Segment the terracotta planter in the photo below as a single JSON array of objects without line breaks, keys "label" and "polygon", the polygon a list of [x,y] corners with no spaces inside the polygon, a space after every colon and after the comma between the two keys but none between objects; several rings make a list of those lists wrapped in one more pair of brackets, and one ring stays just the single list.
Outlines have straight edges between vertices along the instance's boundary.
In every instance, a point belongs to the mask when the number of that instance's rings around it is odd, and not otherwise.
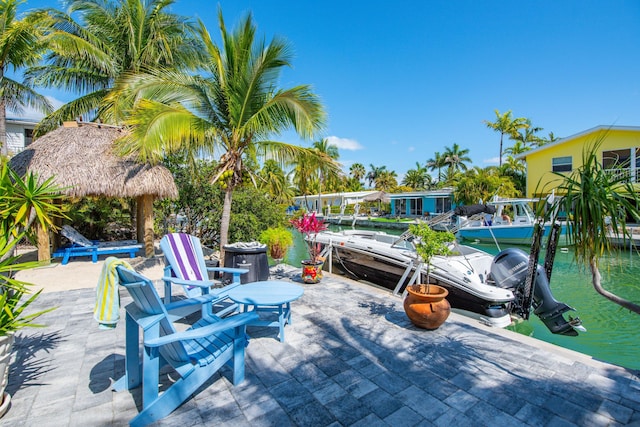
[{"label": "terracotta planter", "polygon": [[436,329],[448,318],[451,309],[449,302],[444,298],[449,294],[446,289],[437,285],[429,284],[429,293],[427,293],[427,284],[418,284],[407,287],[407,295],[404,301],[404,308],[407,315],[414,325],[421,328],[431,330]]},{"label": "terracotta planter", "polygon": [[301,260],[302,268],[302,272],[301,277],[303,282],[310,284],[318,283],[322,278],[322,272],[323,262],[320,261],[314,262],[310,260]]},{"label": "terracotta planter", "polygon": [[14,339],[14,334],[12,333],[0,337],[0,418],[6,413],[9,408],[11,397],[5,390],[8,382],[8,377],[11,355]]}]

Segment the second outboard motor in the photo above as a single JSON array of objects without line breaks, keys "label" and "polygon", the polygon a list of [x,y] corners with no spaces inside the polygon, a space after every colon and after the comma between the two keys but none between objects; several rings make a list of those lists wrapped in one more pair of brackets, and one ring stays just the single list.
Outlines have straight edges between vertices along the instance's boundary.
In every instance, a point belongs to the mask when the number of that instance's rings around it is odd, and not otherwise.
[{"label": "second outboard motor", "polygon": [[[543,266],[537,265],[536,281],[533,285],[533,302],[534,312],[544,323],[552,333],[573,336],[579,335],[576,329],[583,330],[580,319],[569,317],[569,321],[565,320],[563,316],[564,312],[576,310],[561,302],[559,302],[553,297]],[[529,257],[523,250],[515,248],[510,248],[502,251],[495,257],[491,267],[491,277],[499,287],[510,289],[522,302],[524,295],[524,289],[528,271]],[[522,308],[528,311],[528,306]]]}]

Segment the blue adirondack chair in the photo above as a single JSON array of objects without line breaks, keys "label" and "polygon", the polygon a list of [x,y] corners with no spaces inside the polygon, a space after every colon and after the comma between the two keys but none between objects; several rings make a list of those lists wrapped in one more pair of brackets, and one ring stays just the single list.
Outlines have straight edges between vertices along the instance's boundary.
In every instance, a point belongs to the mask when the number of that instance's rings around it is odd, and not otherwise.
[{"label": "blue adirondack chair", "polygon": [[[181,310],[185,305],[201,303],[195,299],[188,299],[167,305],[163,304],[151,281],[147,278],[123,266],[117,266],[117,270],[121,286],[127,289],[134,302],[126,306],[126,337],[125,376],[114,384],[114,391],[128,390],[142,385],[142,411],[130,421],[130,426],[144,426],[168,415],[185,401],[206,381],[226,364],[233,369],[232,381],[234,386],[244,380],[244,349],[248,343],[246,324],[257,319],[257,315],[253,313],[238,314],[222,319],[215,316],[201,319],[184,332],[177,332],[173,325],[171,312],[175,309]],[[165,364],[169,364],[180,376],[170,387],[159,394],[159,371]],[[140,359],[140,329],[143,333],[142,363]]]}]

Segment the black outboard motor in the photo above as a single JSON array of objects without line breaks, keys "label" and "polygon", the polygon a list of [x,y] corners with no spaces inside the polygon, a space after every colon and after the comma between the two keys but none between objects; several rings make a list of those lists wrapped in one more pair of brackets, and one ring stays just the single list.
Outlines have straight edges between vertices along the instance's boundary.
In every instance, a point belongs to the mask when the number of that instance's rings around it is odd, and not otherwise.
[{"label": "black outboard motor", "polygon": [[[537,271],[533,294],[533,302],[534,312],[544,323],[552,333],[573,336],[577,336],[578,332],[574,328],[585,330],[581,326],[580,318],[565,320],[563,315],[566,311],[576,311],[562,302],[558,302],[553,296],[543,267],[537,264]],[[491,267],[491,277],[497,286],[511,290],[517,296],[517,300],[523,301],[525,283],[528,269],[529,257],[523,250],[515,248],[510,248],[502,251],[495,257]],[[528,306],[522,308],[528,311]]]}]

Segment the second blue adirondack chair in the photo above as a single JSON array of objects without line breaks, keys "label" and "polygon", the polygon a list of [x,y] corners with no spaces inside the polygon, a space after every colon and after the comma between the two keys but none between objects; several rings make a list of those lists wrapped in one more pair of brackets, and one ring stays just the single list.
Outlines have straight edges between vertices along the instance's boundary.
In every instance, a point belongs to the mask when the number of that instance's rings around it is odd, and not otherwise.
[{"label": "second blue adirondack chair", "polygon": [[[171,233],[164,236],[159,243],[163,252],[167,266],[165,268],[163,280],[165,284],[165,304],[171,303],[172,285],[181,285],[187,298],[196,298],[205,295],[212,295],[218,298],[213,300],[213,304],[226,299],[228,291],[241,283],[240,276],[250,270],[240,268],[208,267],[206,264],[200,240],[198,237],[184,233]],[[227,284],[219,280],[214,280],[209,277],[209,272],[231,273],[233,278],[231,283]],[[229,305],[216,311],[217,315],[221,316],[236,309],[237,305]]]},{"label": "second blue adirondack chair", "polygon": [[[245,348],[247,344],[246,325],[259,317],[254,313],[237,314],[223,319],[214,316],[201,319],[184,332],[178,332],[173,325],[171,313],[173,309],[181,309],[190,304],[199,305],[198,299],[187,299],[164,306],[150,280],[132,270],[118,265],[117,270],[120,284],[126,288],[134,302],[126,306],[126,341],[125,376],[116,382],[113,387],[116,391],[142,386],[142,411],[129,422],[134,427],[147,425],[170,414],[226,364],[233,369],[232,381],[234,385],[244,380]],[[167,363],[181,376],[167,390],[159,393],[159,370]],[[140,358],[140,329],[142,333],[142,362]]]}]

